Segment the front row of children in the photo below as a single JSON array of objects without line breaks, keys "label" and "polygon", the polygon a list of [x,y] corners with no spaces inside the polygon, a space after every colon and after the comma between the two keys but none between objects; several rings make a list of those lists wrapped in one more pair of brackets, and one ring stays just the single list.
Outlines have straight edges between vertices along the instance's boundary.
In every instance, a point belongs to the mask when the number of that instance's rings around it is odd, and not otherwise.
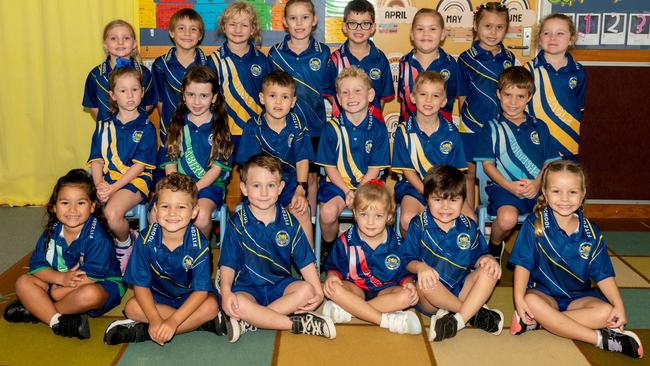
[{"label": "front row of children", "polygon": [[[326,266],[328,273],[322,288],[315,266],[315,257],[297,220],[277,202],[284,186],[279,160],[258,154],[243,166],[241,189],[250,199],[233,215],[220,253],[220,294],[216,294],[210,282],[210,250],[207,240],[191,222],[198,214],[197,189],[191,178],[173,172],[157,184],[158,199],[153,207],[157,221],[137,241],[124,280],[134,286],[135,295],[125,306],[126,320],[112,322],[103,337],[107,344],[151,340],[163,345],[177,333],[198,330],[209,331],[235,341],[245,332],[260,328],[289,330],[295,333],[317,335],[330,339],[336,338],[335,322],[347,322],[354,316],[398,333],[420,334],[422,328],[416,314],[405,310],[413,306],[433,316],[428,339],[438,341],[452,337],[467,324],[498,335],[503,327],[503,313],[485,305],[502,273],[499,265],[488,252],[486,242],[473,221],[461,213],[466,195],[464,174],[451,166],[434,166],[423,179],[427,208],[412,220],[404,244],[388,224],[392,221],[395,206],[391,192],[377,179],[363,184],[355,195],[353,207],[356,224],[338,238]],[[515,244],[510,263],[515,265],[514,290],[515,307],[510,334],[518,334],[542,328],[564,337],[591,343],[598,347],[637,358],[644,356],[642,345],[635,333],[622,330],[628,320],[600,230],[584,216],[581,208],[585,195],[585,179],[581,167],[575,162],[564,160],[549,163],[541,174],[542,193],[530,218],[525,222]],[[126,287],[121,279],[113,245],[93,183],[83,170],[73,170],[57,182],[48,206],[49,221],[30,261],[30,272],[20,277],[15,285],[19,300],[5,307],[4,318],[11,322],[43,322],[50,325],[56,334],[84,339],[90,336],[87,316],[99,316],[117,305]],[[303,281],[291,276],[292,264],[300,271]],[[322,316],[313,312],[327,296],[324,307]]]}]

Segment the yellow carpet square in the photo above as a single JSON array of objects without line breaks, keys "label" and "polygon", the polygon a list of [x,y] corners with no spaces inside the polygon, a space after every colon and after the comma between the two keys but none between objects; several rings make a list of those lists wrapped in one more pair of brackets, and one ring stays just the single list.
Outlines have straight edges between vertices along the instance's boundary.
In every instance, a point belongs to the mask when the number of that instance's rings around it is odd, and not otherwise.
[{"label": "yellow carpet square", "polygon": [[625,261],[645,277],[646,279],[650,279],[650,257],[622,257]]},{"label": "yellow carpet square", "polygon": [[650,288],[650,284],[633,270],[618,258],[612,258],[612,264],[613,264],[616,276],[616,281],[619,287],[637,287]]}]

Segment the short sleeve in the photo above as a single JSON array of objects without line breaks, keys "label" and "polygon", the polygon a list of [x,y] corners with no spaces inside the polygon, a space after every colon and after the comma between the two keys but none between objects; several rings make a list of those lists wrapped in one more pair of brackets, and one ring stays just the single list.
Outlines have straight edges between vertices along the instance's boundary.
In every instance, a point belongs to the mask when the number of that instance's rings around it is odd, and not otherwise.
[{"label": "short sleeve", "polygon": [[578,104],[578,109],[582,111],[584,110],[585,104],[585,96],[587,80],[586,79],[586,74],[583,68],[581,66],[580,71],[580,75],[578,87],[576,89],[576,100]]},{"label": "short sleeve", "polygon": [[258,123],[253,120],[249,120],[243,130],[241,140],[238,148],[236,154],[235,160],[237,164],[242,165],[246,163],[251,157],[260,153],[261,151],[260,143],[256,135],[257,131],[256,124]]},{"label": "short sleeve", "polygon": [[540,131],[543,135],[544,151],[544,161],[545,163],[560,159],[559,153],[556,148],[555,140],[551,136],[548,128],[546,124],[540,120],[536,120],[538,125],[539,123]]},{"label": "short sleeve", "polygon": [[[403,259],[406,267],[411,261],[422,261],[421,245],[420,243],[423,231],[424,231],[420,221],[420,215],[416,215],[411,221],[408,228],[404,242],[402,245]],[[422,214],[426,214],[426,212]]]},{"label": "short sleeve", "polygon": [[488,245],[483,235],[477,227],[476,224],[472,220],[472,227],[475,229],[472,244],[470,248],[471,251],[470,256],[470,267],[474,268],[478,259],[485,255],[489,253]]},{"label": "short sleeve", "polygon": [[516,239],[509,261],[513,265],[517,265],[522,267],[529,271],[531,271],[537,267],[537,263],[535,249],[536,238],[535,237],[533,222],[528,218],[523,225]]},{"label": "short sleeve", "polygon": [[156,103],[157,99],[156,89],[154,83],[151,72],[145,65],[139,65],[142,69],[142,76],[143,80],[142,80],[144,91],[144,96],[140,106],[152,106]]},{"label": "short sleeve", "polygon": [[151,69],[152,79],[154,84],[154,88],[156,93],[156,102],[162,102],[163,100],[165,80],[165,76],[163,68],[163,56],[159,56],[154,62]]},{"label": "short sleeve", "polygon": [[85,82],[84,93],[82,102],[82,106],[89,108],[98,108],[98,101],[96,80],[92,70],[88,75]]},{"label": "short sleeve", "polygon": [[403,173],[403,170],[413,170],[415,169],[409,155],[409,152],[406,141],[407,139],[407,134],[405,125],[403,123],[399,125],[394,137],[394,141],[392,161],[392,171],[399,173]]},{"label": "short sleeve", "polygon": [[336,159],[339,146],[339,142],[334,129],[336,128],[332,126],[333,122],[329,122],[325,124],[321,138],[319,143],[316,161],[317,165],[330,166],[337,166],[337,161]]},{"label": "short sleeve", "polygon": [[594,282],[598,282],[604,279],[615,276],[615,274],[612,263],[606,248],[605,241],[602,234],[598,233],[599,234],[595,249],[591,256],[589,264],[589,276]]},{"label": "short sleeve", "polygon": [[224,235],[224,241],[221,246],[219,262],[219,267],[224,266],[228,267],[236,271],[242,268],[243,253],[240,253],[240,244],[242,241],[242,235],[240,231],[240,228],[235,225],[234,220],[238,217],[239,213],[237,211],[230,219],[228,224],[226,227],[226,231]]},{"label": "short sleeve", "polygon": [[312,145],[309,136],[308,131],[305,127],[294,139],[294,143],[295,161],[298,162],[303,160],[307,160],[311,163],[314,159],[314,154]]},{"label": "short sleeve", "polygon": [[337,50],[332,53],[326,64],[329,75],[329,79],[331,82],[329,86],[324,91],[324,95],[333,97],[336,96],[336,82],[338,75],[338,68],[334,60],[338,53],[340,58],[340,52]]},{"label": "short sleeve", "polygon": [[333,271],[337,273],[339,277],[343,279],[347,278],[349,270],[349,259],[345,249],[345,246],[342,239],[343,236],[339,236],[333,245],[332,251],[325,264],[326,271]]},{"label": "short sleeve", "polygon": [[457,96],[468,96],[470,88],[469,85],[470,82],[469,71],[465,63],[465,58],[464,53],[459,56],[457,64],[458,71],[457,78]]},{"label": "short sleeve", "polygon": [[484,124],[479,133],[477,145],[474,154],[474,160],[477,161],[495,161],[496,157],[492,148],[492,144],[493,144],[491,135],[492,129],[490,122]]},{"label": "short sleeve", "polygon": [[392,99],[395,95],[392,76],[391,75],[390,65],[386,57],[382,52],[381,57],[381,68],[383,77],[381,79],[382,84],[381,85],[380,90],[376,90],[376,99],[377,97],[381,100],[384,101]]},{"label": "short sleeve", "polygon": [[29,273],[32,274],[44,269],[51,268],[51,265],[47,262],[46,257],[47,245],[45,242],[45,236],[43,233],[39,238],[37,242],[36,246],[30,257],[29,264]]},{"label": "short sleeve", "polygon": [[150,288],[151,274],[149,268],[149,260],[147,250],[144,245],[143,236],[139,236],[133,246],[133,250],[130,257],[124,277],[125,282],[135,286]]},{"label": "short sleeve", "polygon": [[464,150],[460,134],[456,129],[453,133],[451,138],[453,145],[453,147],[450,153],[449,160],[448,159],[449,164],[460,170],[464,170],[468,168]]},{"label": "short sleeve", "polygon": [[458,65],[456,61],[452,59],[452,61],[448,64],[449,70],[449,76],[446,82],[446,88],[447,104],[442,108],[446,111],[451,112],[453,109],[454,101],[458,93]]},{"label": "short sleeve", "polygon": [[374,133],[371,151],[370,150],[369,168],[384,168],[390,166],[390,149],[389,145],[388,134],[385,124],[381,123],[377,123]]},{"label": "short sleeve", "polygon": [[89,163],[95,160],[99,160],[103,159],[101,148],[101,135],[100,133],[102,121],[97,121],[95,130],[92,135],[91,146],[88,162]]},{"label": "short sleeve", "polygon": [[84,260],[79,269],[85,271],[88,276],[92,278],[101,279],[111,276],[111,259],[116,257],[115,247],[112,239],[106,236],[95,236],[94,238],[88,237],[85,239]]},{"label": "short sleeve", "polygon": [[155,129],[150,122],[146,124],[143,132],[143,136],[138,144],[136,151],[132,159],[132,163],[139,163],[143,164],[147,168],[151,169],[155,168],[156,162],[156,153],[157,155],[156,142],[157,144],[156,138]]},{"label": "short sleeve", "polygon": [[213,288],[211,280],[211,269],[210,250],[209,241],[200,233],[201,237],[201,241],[207,245],[196,253],[192,269],[192,289],[195,291],[209,291]]}]

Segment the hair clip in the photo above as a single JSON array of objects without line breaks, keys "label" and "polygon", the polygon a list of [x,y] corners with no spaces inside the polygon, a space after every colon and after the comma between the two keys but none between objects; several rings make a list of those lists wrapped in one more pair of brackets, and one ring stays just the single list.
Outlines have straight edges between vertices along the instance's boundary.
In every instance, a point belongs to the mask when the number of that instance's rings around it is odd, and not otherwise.
[{"label": "hair clip", "polygon": [[381,187],[385,187],[385,183],[382,180],[378,179],[372,179],[370,180],[365,183],[370,184],[376,185]]}]

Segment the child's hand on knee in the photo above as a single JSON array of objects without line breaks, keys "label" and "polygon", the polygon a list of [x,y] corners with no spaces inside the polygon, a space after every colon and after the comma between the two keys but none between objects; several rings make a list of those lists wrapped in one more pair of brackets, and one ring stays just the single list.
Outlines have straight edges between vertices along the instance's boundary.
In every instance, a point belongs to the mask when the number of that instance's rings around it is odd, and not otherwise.
[{"label": "child's hand on knee", "polygon": [[303,306],[299,307],[297,312],[295,313],[302,313],[314,311],[323,301],[324,297],[323,291],[319,289],[317,289],[314,296],[308,300],[306,304]]},{"label": "child's hand on knee", "polygon": [[521,193],[525,198],[532,199],[536,197],[539,191],[539,187],[535,180],[523,179],[522,180],[523,184]]},{"label": "child's hand on knee", "polygon": [[78,286],[80,281],[82,280],[85,275],[85,271],[78,270],[80,264],[77,264],[67,272],[60,273],[62,274],[61,282],[58,284],[64,287],[72,287],[74,288]]},{"label": "child's hand on knee", "polygon": [[518,181],[511,181],[507,183],[504,187],[505,189],[509,191],[514,195],[518,197],[522,196],[523,194],[524,184],[521,179]]},{"label": "child's hand on knee", "polygon": [[427,265],[423,263],[420,267],[417,272],[417,286],[422,290],[427,289],[431,289],[437,286],[439,279],[439,273],[434,269]]},{"label": "child's hand on knee", "polygon": [[402,287],[407,291],[409,300],[409,306],[413,306],[417,304],[419,300],[419,298],[416,287],[414,283],[410,281],[403,283]]},{"label": "child's hand on knee", "polygon": [[476,266],[482,269],[486,273],[487,273],[489,277],[496,280],[500,279],[501,275],[501,268],[499,264],[493,256],[489,255],[485,255],[478,259]]},{"label": "child's hand on knee", "polygon": [[222,294],[223,302],[223,309],[229,317],[239,320],[241,319],[238,313],[238,300],[236,295],[231,292],[227,292]]},{"label": "child's hand on knee", "polygon": [[337,276],[333,274],[328,274],[328,276],[323,285],[324,295],[331,299],[333,294],[336,292],[336,286],[343,286],[341,279]]},{"label": "child's hand on knee", "polygon": [[618,306],[613,306],[612,310],[611,310],[607,320],[607,327],[611,329],[618,328],[622,330],[624,326],[627,322],[626,314],[623,305]]}]

